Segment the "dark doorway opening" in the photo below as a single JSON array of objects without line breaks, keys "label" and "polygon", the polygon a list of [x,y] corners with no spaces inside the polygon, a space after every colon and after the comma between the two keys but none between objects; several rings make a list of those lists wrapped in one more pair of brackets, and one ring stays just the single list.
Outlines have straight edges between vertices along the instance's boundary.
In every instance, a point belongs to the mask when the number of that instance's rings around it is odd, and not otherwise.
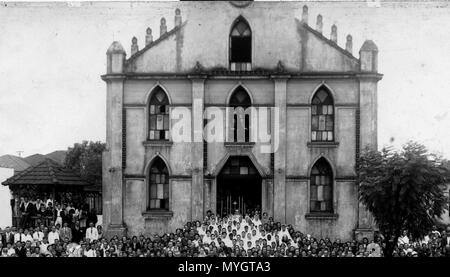
[{"label": "dark doorway opening", "polygon": [[262,179],[257,170],[251,161],[248,156],[234,156],[229,158],[222,170],[217,179],[217,215],[222,216],[233,214],[237,209],[240,214],[251,214],[257,211],[261,214],[262,184]]}]

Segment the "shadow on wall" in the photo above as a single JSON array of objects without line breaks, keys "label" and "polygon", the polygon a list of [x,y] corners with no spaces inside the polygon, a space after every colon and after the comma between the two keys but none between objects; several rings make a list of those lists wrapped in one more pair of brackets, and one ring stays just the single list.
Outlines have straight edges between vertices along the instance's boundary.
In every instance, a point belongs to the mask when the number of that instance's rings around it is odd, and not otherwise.
[{"label": "shadow on wall", "polygon": [[10,205],[11,194],[9,188],[9,187],[1,185],[1,183],[7,179],[8,178],[14,175],[14,169],[6,168],[0,168],[0,224],[0,228],[4,228],[7,226],[11,226],[12,222],[11,206]]}]

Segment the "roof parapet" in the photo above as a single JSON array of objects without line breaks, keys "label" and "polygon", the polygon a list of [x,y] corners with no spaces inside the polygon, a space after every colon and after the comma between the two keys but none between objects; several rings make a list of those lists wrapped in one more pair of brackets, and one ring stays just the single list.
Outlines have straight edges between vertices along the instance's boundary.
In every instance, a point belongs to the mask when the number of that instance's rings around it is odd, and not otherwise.
[{"label": "roof parapet", "polygon": [[135,36],[132,38],[131,51],[131,55],[133,55],[137,52],[139,51],[138,41],[136,37]]},{"label": "roof parapet", "polygon": [[302,22],[306,24],[308,24],[308,9],[307,5],[305,5],[303,6],[302,15]]},{"label": "roof parapet", "polygon": [[321,34],[322,34],[323,26],[323,19],[321,14],[318,14],[316,22],[316,31],[320,33]]},{"label": "roof parapet", "polygon": [[163,16],[160,21],[160,37],[167,33],[167,29],[166,20]]},{"label": "roof parapet", "polygon": [[145,44],[148,45],[153,42],[152,30],[149,26],[146,30]]},{"label": "roof parapet", "polygon": [[352,37],[349,33],[346,38],[346,51],[350,53],[352,53]]},{"label": "roof parapet", "polygon": [[330,40],[337,44],[337,27],[334,23],[331,27],[331,29]]},{"label": "roof parapet", "polygon": [[180,26],[182,22],[182,18],[180,9],[178,7],[175,11],[174,24],[175,22],[174,26]]}]

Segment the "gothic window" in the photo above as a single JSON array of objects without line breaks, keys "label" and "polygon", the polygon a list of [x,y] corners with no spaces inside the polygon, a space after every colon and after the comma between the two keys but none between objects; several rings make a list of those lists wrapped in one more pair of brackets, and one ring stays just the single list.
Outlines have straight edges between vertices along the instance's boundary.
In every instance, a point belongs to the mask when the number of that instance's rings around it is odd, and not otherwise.
[{"label": "gothic window", "polygon": [[[244,110],[251,106],[251,99],[249,95],[244,88],[238,87],[233,93],[229,101],[229,106],[234,109],[233,114],[233,142],[250,142],[250,114]],[[239,136],[240,133],[239,129],[241,129],[243,136]],[[237,109],[241,107],[243,109]]]},{"label": "gothic window", "polygon": [[251,70],[251,55],[252,57],[251,48],[251,39],[252,33],[250,28],[248,24],[244,18],[239,17],[234,23],[230,33],[230,64],[231,70],[246,71]]},{"label": "gothic window", "polygon": [[169,210],[169,176],[167,167],[162,159],[157,156],[152,163],[149,172],[149,196],[148,209],[160,209]]},{"label": "gothic window", "polygon": [[310,211],[313,212],[328,212],[328,213],[333,211],[333,176],[331,167],[327,161],[323,158],[320,158],[315,164],[311,170],[310,179]]},{"label": "gothic window", "polygon": [[325,87],[321,87],[315,94],[312,100],[311,109],[311,131],[312,141],[334,141],[334,107],[333,100],[329,91]]},{"label": "gothic window", "polygon": [[149,140],[169,140],[169,101],[167,95],[161,87],[158,87],[152,92],[149,104]]}]

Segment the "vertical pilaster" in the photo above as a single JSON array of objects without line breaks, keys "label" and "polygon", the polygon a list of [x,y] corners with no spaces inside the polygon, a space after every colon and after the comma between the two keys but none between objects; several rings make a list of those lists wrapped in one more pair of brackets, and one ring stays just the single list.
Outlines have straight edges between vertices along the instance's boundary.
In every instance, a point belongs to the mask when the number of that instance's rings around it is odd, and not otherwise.
[{"label": "vertical pilaster", "polygon": [[[365,41],[360,50],[360,62],[359,89],[359,113],[356,115],[359,116],[357,129],[359,129],[359,146],[357,150],[358,152],[356,156],[359,157],[359,152],[367,148],[377,150],[377,84],[382,75],[377,73],[377,61],[378,49],[373,41]],[[367,210],[363,204],[359,201],[358,210],[358,225],[355,231],[355,235],[357,239],[361,239],[364,237],[373,237],[373,232],[374,224],[372,215]]]},{"label": "vertical pilaster", "polygon": [[274,176],[273,180],[274,194],[274,220],[279,222],[286,223],[286,185],[285,181],[286,173],[286,110],[287,84],[288,76],[272,76],[274,81],[275,107],[279,113],[279,122],[275,123],[271,126],[276,129],[271,133],[279,137],[279,142],[277,146],[274,150]]},{"label": "vertical pilaster", "polygon": [[204,99],[204,82],[205,78],[202,76],[191,76],[192,88],[192,114],[193,130],[192,155],[191,159],[192,169],[191,199],[191,210],[192,220],[203,220],[203,206],[204,192],[203,190],[204,186],[203,178],[204,174],[203,165],[203,121]]},{"label": "vertical pilaster", "polygon": [[105,163],[103,170],[103,194],[107,216],[104,223],[106,231],[108,235],[124,235],[125,229],[123,219],[123,173],[122,167],[123,145],[123,97],[124,79],[123,72],[124,60],[126,54],[119,42],[113,42],[107,52],[107,74],[103,78],[107,84],[107,95],[106,140],[107,149],[103,155],[103,159]]}]

